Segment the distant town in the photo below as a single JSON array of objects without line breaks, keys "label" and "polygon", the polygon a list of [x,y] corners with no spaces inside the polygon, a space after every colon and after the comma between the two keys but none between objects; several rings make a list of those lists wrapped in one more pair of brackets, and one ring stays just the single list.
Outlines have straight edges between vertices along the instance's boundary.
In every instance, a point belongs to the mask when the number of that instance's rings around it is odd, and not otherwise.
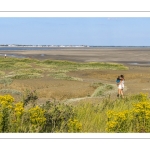
[{"label": "distant town", "polygon": [[28,45],[14,44],[0,44],[0,47],[150,47],[150,46],[97,46],[99,45],[95,46],[83,45]]},{"label": "distant town", "polygon": [[13,44],[1,44],[0,47],[90,47],[86,45],[27,45]]}]

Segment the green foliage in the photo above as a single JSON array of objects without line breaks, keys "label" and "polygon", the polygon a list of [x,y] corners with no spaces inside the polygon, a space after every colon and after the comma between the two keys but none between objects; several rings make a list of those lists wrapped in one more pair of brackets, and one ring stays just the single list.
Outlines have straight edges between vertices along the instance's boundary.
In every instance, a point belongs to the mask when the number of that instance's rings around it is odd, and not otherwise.
[{"label": "green foliage", "polygon": [[136,102],[132,103],[132,105],[129,109],[123,110],[118,111],[114,109],[107,111],[107,118],[108,118],[107,122],[107,126],[106,130],[109,132],[135,132],[150,132],[150,100],[148,97],[148,95],[141,93],[141,94],[130,97],[135,101],[136,99]]},{"label": "green foliage", "polygon": [[[68,105],[62,104],[55,101],[53,102],[48,102],[42,106],[34,105],[28,106],[29,102],[35,104],[34,102],[37,98],[35,93],[34,92],[30,92],[30,94],[28,90],[27,94],[28,92],[27,98],[22,102],[20,102],[16,103],[14,99],[14,98],[9,95],[0,96],[0,132],[3,133],[19,133],[17,132],[26,133],[36,133],[41,132],[45,133],[54,132],[80,132],[82,126],[80,122],[74,117],[76,116],[72,107]],[[25,104],[26,101],[26,106]]]},{"label": "green foliage", "polygon": [[95,104],[95,105],[91,103],[86,103],[81,101],[76,107],[75,105],[75,111],[77,114],[77,119],[82,125],[82,130],[80,130],[84,133],[92,133],[105,132],[106,118],[105,109],[103,110],[102,111],[103,103],[102,101],[100,104]]},{"label": "green foliage", "polygon": [[[111,85],[99,83],[100,84],[95,84],[92,86],[96,87],[97,87],[97,88],[92,95],[92,97],[106,96],[105,95],[107,94],[108,96],[111,92],[116,86],[117,85]],[[98,87],[98,85],[99,85],[99,86]]]},{"label": "green foliage", "polygon": [[[87,132],[91,132],[95,133],[100,132],[132,133],[139,133],[143,132],[148,133],[150,132],[150,100],[148,95],[142,93],[121,99],[116,99],[114,102],[110,99],[105,99],[99,102],[99,104],[86,103],[81,102],[74,106],[64,104],[60,102],[54,101],[48,101],[41,106],[35,105],[34,101],[36,101],[36,94],[29,91],[27,98],[28,98],[26,106],[23,102],[16,103],[13,97],[9,95],[0,96],[0,132],[4,133],[5,132],[9,132],[13,133],[20,132],[24,133],[25,132],[34,133],[38,132],[47,133],[51,133],[49,132],[55,133],[59,132],[63,133]],[[34,103],[34,105],[28,106],[29,102]]]},{"label": "green foliage", "polygon": [[50,60],[46,60],[44,61],[43,62],[43,63],[49,65],[49,66],[58,67],[64,68],[72,70],[78,70],[93,69],[106,69],[121,70],[126,70],[129,68],[124,66],[125,65],[114,63],[101,63],[97,62],[83,63],[78,63],[66,61],[60,61],[52,60],[54,61]]},{"label": "green foliage", "polygon": [[90,103],[85,101],[83,103],[82,101],[76,106],[75,107],[75,112],[77,112],[77,117],[78,121],[82,124],[82,132],[92,132],[94,133],[101,132],[107,133],[105,132],[116,133],[139,133],[143,132],[148,133],[150,132],[150,100],[147,94],[140,93],[140,94],[133,95],[126,97],[122,99],[110,100],[112,99],[108,98],[102,100],[97,104]]},{"label": "green foliage", "polygon": [[43,129],[43,132],[68,132],[68,130],[71,131],[71,126],[68,126],[68,123],[69,121],[74,119],[75,115],[75,114],[73,109],[74,108],[68,105],[66,105],[62,103],[54,101],[47,101],[45,105],[44,104],[42,108],[45,110],[45,114],[46,122]]}]

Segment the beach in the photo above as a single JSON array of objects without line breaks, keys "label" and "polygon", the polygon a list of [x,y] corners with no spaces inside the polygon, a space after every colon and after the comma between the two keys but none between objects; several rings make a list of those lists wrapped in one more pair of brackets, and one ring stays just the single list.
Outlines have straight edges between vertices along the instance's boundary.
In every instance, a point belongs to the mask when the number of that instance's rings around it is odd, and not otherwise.
[{"label": "beach", "polygon": [[97,47],[95,48],[62,48],[46,50],[36,50],[11,50],[7,51],[1,50],[0,53],[2,55],[7,54],[7,56],[25,57],[30,58],[38,59],[42,60],[44,59],[61,60],[65,60],[79,62],[115,62],[120,63],[131,64],[136,65],[134,64],[140,65],[138,64],[145,65],[149,65],[150,63],[150,48],[148,47],[120,47],[114,48],[116,47],[100,48],[102,47],[98,48]]}]

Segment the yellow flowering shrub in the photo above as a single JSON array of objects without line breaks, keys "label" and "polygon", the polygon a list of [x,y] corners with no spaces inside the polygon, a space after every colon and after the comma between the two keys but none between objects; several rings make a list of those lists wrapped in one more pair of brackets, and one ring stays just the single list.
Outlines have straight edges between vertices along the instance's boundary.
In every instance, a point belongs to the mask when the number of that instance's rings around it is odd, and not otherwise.
[{"label": "yellow flowering shrub", "polygon": [[133,124],[133,130],[136,132],[150,132],[150,101],[148,100],[144,100],[146,101],[139,102],[136,104],[134,104],[134,109],[132,110],[133,118],[132,120]]},{"label": "yellow flowering shrub", "polygon": [[73,120],[69,122],[68,127],[67,124],[68,120],[73,117],[72,107],[67,106],[55,103],[49,104],[44,107],[37,106],[33,107],[33,105],[28,106],[23,104],[25,103],[24,102],[20,102],[16,103],[13,97],[9,95],[3,95],[5,96],[0,96],[0,133],[3,132],[9,132],[13,133],[20,132],[57,132],[55,131],[63,132],[67,130],[69,128],[71,133],[72,131],[76,132],[80,131],[81,127],[80,123],[76,120]]},{"label": "yellow flowering shrub", "polygon": [[107,114],[107,118],[108,118],[106,131],[111,132],[116,132],[114,131],[121,132],[127,132],[128,121],[129,111],[125,110],[125,111],[118,112],[112,111],[108,111]]},{"label": "yellow flowering shrub", "polygon": [[68,126],[68,132],[73,132],[71,133],[80,132],[82,128],[82,124],[76,119],[71,120],[73,119],[69,119],[67,126]]},{"label": "yellow flowering shrub", "polygon": [[5,96],[0,96],[0,106],[6,108],[11,108],[12,103],[14,102],[14,98],[12,96],[8,95],[3,95]]},{"label": "yellow flowering shrub", "polygon": [[30,121],[33,126],[41,126],[45,124],[46,119],[44,115],[44,113],[45,111],[38,106],[34,107],[29,109],[30,118]]},{"label": "yellow flowering shrub", "polygon": [[16,115],[17,116],[19,117],[23,114],[24,110],[23,103],[21,102],[17,103],[16,102],[14,110]]},{"label": "yellow flowering shrub", "polygon": [[111,110],[107,111],[107,124],[106,131],[109,132],[145,132],[150,132],[150,101],[147,94],[140,93],[140,94],[133,97],[131,98],[134,98],[138,100],[138,102],[132,104],[133,106],[131,109],[123,111],[118,112]]}]

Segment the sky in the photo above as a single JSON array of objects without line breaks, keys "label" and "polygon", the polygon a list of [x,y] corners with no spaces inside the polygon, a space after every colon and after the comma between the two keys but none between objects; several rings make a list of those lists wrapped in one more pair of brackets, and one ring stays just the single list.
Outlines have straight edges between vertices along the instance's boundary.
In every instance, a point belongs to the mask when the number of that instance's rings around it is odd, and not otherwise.
[{"label": "sky", "polygon": [[101,46],[150,46],[150,17],[140,17],[113,17],[107,18],[109,17],[40,17],[0,17],[0,44],[8,44],[39,45],[78,45]]}]

